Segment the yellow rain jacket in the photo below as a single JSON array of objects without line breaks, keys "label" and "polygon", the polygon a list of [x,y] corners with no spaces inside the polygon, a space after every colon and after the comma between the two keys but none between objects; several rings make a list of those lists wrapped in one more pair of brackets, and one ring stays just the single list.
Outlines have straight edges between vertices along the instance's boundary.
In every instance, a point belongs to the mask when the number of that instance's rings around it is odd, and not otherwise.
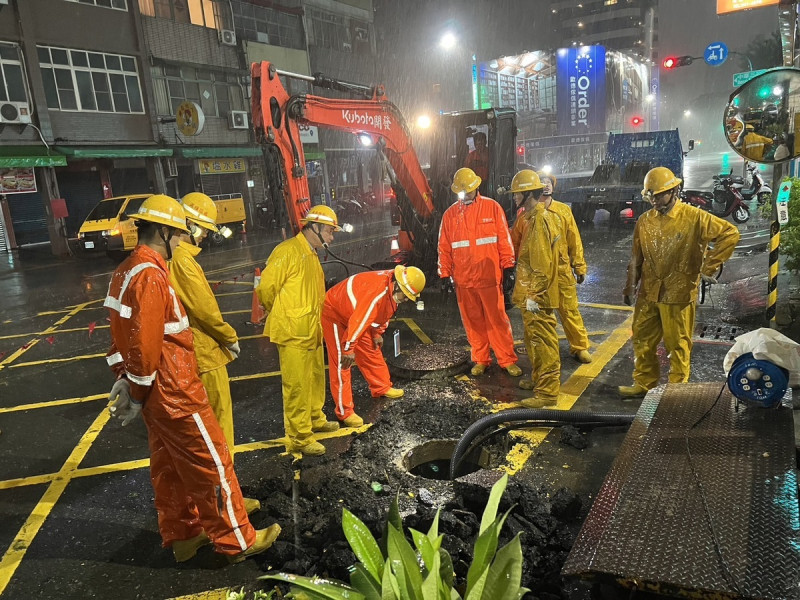
[{"label": "yellow rain jacket", "polygon": [[181,241],[174,251],[170,267],[170,281],[186,310],[194,338],[194,348],[200,373],[205,373],[230,363],[234,359],[226,347],[238,341],[238,337],[233,327],[224,321],[213,293],[202,269],[195,259],[201,248],[186,242]]},{"label": "yellow rain jacket", "polygon": [[264,333],[276,345],[289,345],[310,350],[321,346],[323,339],[321,323],[321,312],[325,296],[324,274],[317,255],[308,242],[303,234],[299,233],[296,237],[283,242],[274,249],[268,260],[257,289],[258,298],[268,313]]},{"label": "yellow rain jacket", "polygon": [[[701,209],[685,204],[678,200],[673,208],[664,216],[654,209],[646,211],[638,220],[634,230],[633,250],[624,295],[631,296],[638,290],[638,297],[653,302],[671,304],[696,302],[698,285],[701,273],[712,277],[721,265],[731,256],[740,237],[738,229],[732,224]],[[713,241],[713,247],[708,246]]]},{"label": "yellow rain jacket", "polygon": [[564,226],[562,217],[554,211],[544,209],[543,205],[537,204],[532,210],[526,211],[525,216],[528,221],[528,227],[521,245],[517,264],[516,283],[512,297],[514,305],[525,311],[527,299],[532,299],[542,308],[558,308],[559,304],[558,273],[560,246],[562,242]]}]

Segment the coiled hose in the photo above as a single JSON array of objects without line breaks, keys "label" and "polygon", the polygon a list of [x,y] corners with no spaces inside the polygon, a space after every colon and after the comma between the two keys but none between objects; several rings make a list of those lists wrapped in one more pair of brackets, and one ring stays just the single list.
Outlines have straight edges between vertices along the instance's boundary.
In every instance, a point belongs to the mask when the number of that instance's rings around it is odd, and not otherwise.
[{"label": "coiled hose", "polygon": [[[465,457],[473,448],[473,442],[486,430],[498,424],[512,424],[499,430],[512,429],[514,424],[525,423],[532,427],[553,426],[568,424],[590,426],[619,426],[630,425],[634,419],[636,415],[623,413],[599,413],[580,411],[567,411],[551,409],[530,409],[522,408],[502,411],[482,418],[471,425],[464,433],[456,445],[451,459],[450,470],[450,480],[455,479],[458,475],[458,470]],[[488,435],[478,441],[481,442],[498,431],[493,431]]]}]

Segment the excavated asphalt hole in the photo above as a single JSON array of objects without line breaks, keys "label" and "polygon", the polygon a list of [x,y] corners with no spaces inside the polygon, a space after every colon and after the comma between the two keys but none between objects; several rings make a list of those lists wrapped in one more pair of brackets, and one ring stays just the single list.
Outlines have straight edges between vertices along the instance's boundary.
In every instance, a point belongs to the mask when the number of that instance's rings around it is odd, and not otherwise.
[{"label": "excavated asphalt hole", "polygon": [[[434,440],[415,447],[408,451],[403,457],[402,463],[406,470],[413,475],[428,479],[443,480],[449,480],[450,462],[458,440]],[[459,470],[459,475],[465,475],[489,467],[490,455],[482,448],[477,448],[464,457]]]}]

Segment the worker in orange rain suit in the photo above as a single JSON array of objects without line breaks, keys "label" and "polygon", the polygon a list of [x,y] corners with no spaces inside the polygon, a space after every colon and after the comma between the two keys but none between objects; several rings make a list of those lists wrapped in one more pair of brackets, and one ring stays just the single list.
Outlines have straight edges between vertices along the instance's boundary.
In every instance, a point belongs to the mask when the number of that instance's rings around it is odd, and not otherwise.
[{"label": "worker in orange rain suit", "polygon": [[335,212],[326,205],[313,206],[301,220],[302,228],[298,234],[275,247],[267,262],[257,289],[258,298],[268,312],[264,332],[278,348],[281,369],[285,433],[287,451],[317,456],[325,453],[325,446],[315,439],[314,432],[334,431],[339,428],[338,422],[328,422],[322,410],[325,397],[325,382],[322,326],[320,320],[325,294],[324,274],[316,250],[333,241],[333,232],[341,230]]},{"label": "worker in orange rain suit", "polygon": [[[564,227],[564,234],[559,247],[559,303],[558,312],[566,338],[570,346],[570,354],[580,363],[590,363],[592,359],[588,350],[590,346],[587,332],[579,310],[576,285],[584,282],[587,271],[580,234],[570,207],[553,199],[552,195],[557,179],[549,174],[524,170],[517,173],[515,180],[520,176],[525,183],[533,181],[532,175],[537,175],[542,186],[542,194],[539,200],[544,203],[545,209],[556,212],[562,219]],[[527,229],[529,220],[523,217],[537,201],[528,195],[522,205],[525,209],[523,216],[517,219],[510,233],[516,256],[519,256],[521,242]],[[520,387],[530,385],[529,380],[521,380]],[[512,194],[514,191],[514,184],[512,180]],[[515,193],[515,197],[523,194]]]},{"label": "worker in orange rain suit", "polygon": [[327,292],[322,312],[323,333],[328,352],[331,394],[334,400],[336,417],[348,427],[360,427],[364,420],[354,412],[351,384],[351,368],[353,364],[357,366],[369,385],[372,397],[401,398],[404,390],[393,387],[385,360],[382,353],[383,335],[399,304],[407,300],[416,301],[425,285],[425,276],[419,268],[399,265],[392,271],[381,271],[358,273],[334,286]]},{"label": "worker in orange rain suit", "polygon": [[511,326],[505,310],[502,288],[503,269],[511,269],[514,265],[514,255],[505,214],[499,204],[492,199],[481,196],[477,190],[482,180],[471,169],[462,168],[455,172],[451,188],[459,199],[443,213],[438,242],[438,272],[444,286],[448,286],[451,278],[455,288],[462,319],[471,348],[471,357],[474,365],[471,371],[473,376],[482,375],[491,361],[489,350],[491,345],[500,366],[513,376],[519,376],[523,373],[516,363],[518,359],[514,350]]},{"label": "worker in orange rain suit", "polygon": [[464,163],[464,167],[469,168],[484,181],[488,180],[489,172],[489,153],[486,134],[482,132],[476,132],[473,137],[473,141],[475,148],[468,155]]},{"label": "worker in orange rain suit", "polygon": [[109,308],[112,347],[106,360],[118,376],[110,395],[110,411],[127,425],[141,413],[148,431],[151,475],[163,546],[172,548],[177,562],[187,560],[195,555],[199,547],[211,541],[217,551],[235,562],[270,548],[281,529],[277,524],[256,532],[249,522],[224,435],[210,406],[197,369],[192,334],[184,309],[169,282],[167,263],[178,240],[175,232],[187,230],[184,211],[175,199],[162,195],[154,195],[146,199],[132,217],[137,223],[139,242],[131,255],[113,272],[105,305]]},{"label": "worker in orange rain suit", "polygon": [[639,217],[634,230],[633,248],[623,300],[629,306],[635,293],[636,299],[632,325],[634,357],[633,386],[619,386],[620,396],[627,398],[641,397],[658,384],[660,375],[657,347],[662,338],[670,360],[669,381],[675,383],[687,382],[689,377],[698,283],[701,279],[708,284],[717,283],[713,273],[732,255],[740,236],[734,225],[695,207],[682,203],[679,199],[680,179],[665,167],[657,167],[646,173],[642,194],[654,207]]}]

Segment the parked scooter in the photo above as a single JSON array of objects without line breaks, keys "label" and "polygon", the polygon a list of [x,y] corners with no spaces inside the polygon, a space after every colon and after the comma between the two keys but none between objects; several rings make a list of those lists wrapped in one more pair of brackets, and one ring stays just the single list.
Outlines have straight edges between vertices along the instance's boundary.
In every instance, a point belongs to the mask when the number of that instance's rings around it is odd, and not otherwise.
[{"label": "parked scooter", "polygon": [[714,175],[715,184],[712,192],[696,190],[682,190],[681,195],[682,201],[707,211],[716,216],[723,218],[731,216],[734,222],[741,224],[749,220],[750,212],[748,207],[738,189],[734,186],[733,179],[729,176],[718,176]]},{"label": "parked scooter", "polygon": [[759,206],[763,205],[770,200],[772,192],[771,188],[765,181],[759,170],[757,165],[747,162],[747,169],[750,174],[751,183],[749,187],[744,187],[744,179],[741,177],[731,177],[733,182],[733,187],[738,189],[745,202],[749,202],[752,198],[756,198]]}]

